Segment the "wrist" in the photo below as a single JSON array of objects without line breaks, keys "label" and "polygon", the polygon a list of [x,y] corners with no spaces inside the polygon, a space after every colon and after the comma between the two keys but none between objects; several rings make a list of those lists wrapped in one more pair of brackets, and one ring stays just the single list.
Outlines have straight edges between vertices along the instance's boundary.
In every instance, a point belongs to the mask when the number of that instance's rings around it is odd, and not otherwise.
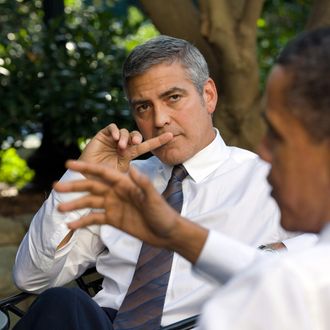
[{"label": "wrist", "polygon": [[177,219],[177,223],[175,228],[173,234],[169,240],[167,248],[174,251],[178,253],[190,262],[195,263],[199,256],[206,241],[208,234],[208,230],[178,215]]}]

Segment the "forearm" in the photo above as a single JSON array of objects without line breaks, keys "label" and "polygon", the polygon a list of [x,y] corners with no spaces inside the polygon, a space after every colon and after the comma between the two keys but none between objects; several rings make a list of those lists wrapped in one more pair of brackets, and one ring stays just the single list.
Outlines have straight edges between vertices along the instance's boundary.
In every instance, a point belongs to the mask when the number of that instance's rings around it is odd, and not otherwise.
[{"label": "forearm", "polygon": [[195,266],[195,270],[202,273],[223,284],[236,274],[249,265],[257,256],[261,256],[264,254],[257,249],[241,243],[220,233],[209,230],[178,215],[176,223],[175,231],[166,244],[166,249],[173,250],[189,261]]},{"label": "forearm", "polygon": [[167,248],[176,252],[192,263],[194,264],[197,260],[200,254],[207,239],[208,234],[208,230],[178,215],[176,228],[172,238],[169,240]]},{"label": "forearm", "polygon": [[[24,290],[38,292],[51,286],[60,285],[68,282],[74,277],[77,270],[66,266],[71,257],[74,253],[74,250],[78,248],[76,240],[81,239],[79,234],[77,239],[73,239],[67,226],[66,222],[79,217],[81,213],[71,212],[68,214],[63,214],[57,211],[58,204],[63,200],[64,196],[53,191],[33,219],[28,232],[21,244],[16,258],[14,270],[14,279],[17,286]],[[72,179],[72,174],[68,176]],[[82,212],[88,212],[87,209]]]},{"label": "forearm", "polygon": [[[35,292],[54,285],[58,278],[65,264],[69,248],[65,253],[57,251],[61,241],[68,235],[69,231],[64,221],[56,211],[57,202],[55,197],[52,193],[48,199],[33,218],[28,232],[21,243],[17,254],[14,269],[14,279],[17,286],[22,289]],[[65,278],[59,281],[66,282]]]},{"label": "forearm", "polygon": [[29,247],[34,244],[28,234],[26,235],[20,246],[19,250],[16,257],[16,260],[13,271],[13,276],[16,286],[22,290],[35,293],[39,293],[47,288],[66,283],[70,281],[71,277],[63,271],[66,260],[65,256],[56,259],[54,254],[53,258],[32,255]]}]

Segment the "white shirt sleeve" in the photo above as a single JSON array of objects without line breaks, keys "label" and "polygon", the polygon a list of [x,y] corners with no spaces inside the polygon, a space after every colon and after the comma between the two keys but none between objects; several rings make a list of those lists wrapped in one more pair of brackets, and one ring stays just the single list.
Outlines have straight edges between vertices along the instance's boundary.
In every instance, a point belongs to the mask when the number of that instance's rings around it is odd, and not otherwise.
[{"label": "white shirt sleeve", "polygon": [[[13,275],[16,285],[21,289],[32,292],[39,292],[44,290],[49,287],[62,285],[77,277],[84,272],[85,269],[95,264],[96,255],[102,251],[103,247],[98,237],[97,233],[99,229],[96,225],[88,228],[76,230],[68,244],[59,250],[56,250],[59,244],[69,232],[66,222],[75,220],[90,211],[86,209],[64,214],[57,211],[57,207],[59,203],[73,199],[83,195],[78,193],[71,194],[63,194],[52,191],[49,197],[34,217],[32,221],[28,232],[25,236],[19,248],[16,258]],[[85,178],[78,173],[67,171],[60,181],[78,180]]]},{"label": "white shirt sleeve", "polygon": [[283,243],[290,252],[294,251],[298,251],[302,250],[306,248],[309,248],[313,246],[318,242],[319,236],[320,235],[309,233],[305,233],[285,240],[284,239]]},{"label": "white shirt sleeve", "polygon": [[255,266],[250,268],[246,271],[236,277],[214,295],[204,306],[201,317],[199,321],[199,330],[253,330],[304,329],[322,329],[314,326],[319,322],[322,322],[322,318],[319,318],[320,314],[317,309],[320,308],[314,298],[313,290],[307,290],[304,282],[299,272],[292,269],[290,263],[276,262],[281,260],[279,255],[273,255],[256,262]]},{"label": "white shirt sleeve", "polygon": [[[215,231],[210,231],[207,240],[199,257],[194,267],[194,270],[210,280],[215,280],[223,285],[235,275],[251,264],[258,256],[265,255],[271,255],[272,253],[265,250],[260,250],[242,243],[236,240]],[[317,243],[319,236],[315,234],[306,233],[288,239],[283,241],[283,242],[289,252],[298,251],[314,246]],[[286,253],[286,249],[282,250],[276,250],[274,251]]]},{"label": "white shirt sleeve", "polygon": [[226,282],[235,274],[239,272],[247,266],[254,260],[256,256],[263,253],[255,248],[242,243],[218,232],[210,231],[207,240],[199,257],[194,267],[195,271],[204,276],[209,276],[222,284]]}]

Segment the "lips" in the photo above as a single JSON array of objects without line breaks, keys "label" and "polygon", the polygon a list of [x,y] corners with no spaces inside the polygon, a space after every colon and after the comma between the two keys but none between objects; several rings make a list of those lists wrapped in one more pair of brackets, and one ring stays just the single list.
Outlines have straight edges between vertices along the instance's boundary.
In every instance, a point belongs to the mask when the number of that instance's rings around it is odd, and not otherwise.
[{"label": "lips", "polygon": [[174,140],[181,134],[176,133],[178,134],[175,134],[171,132],[165,131],[167,132],[162,132],[157,134],[157,136],[161,135],[159,134],[170,133],[173,135],[173,138],[167,143],[164,145],[169,144]]},{"label": "lips", "polygon": [[274,180],[272,178],[270,174],[267,176],[267,180],[271,187],[270,194],[275,200],[277,195],[276,192],[276,188],[274,184]]}]

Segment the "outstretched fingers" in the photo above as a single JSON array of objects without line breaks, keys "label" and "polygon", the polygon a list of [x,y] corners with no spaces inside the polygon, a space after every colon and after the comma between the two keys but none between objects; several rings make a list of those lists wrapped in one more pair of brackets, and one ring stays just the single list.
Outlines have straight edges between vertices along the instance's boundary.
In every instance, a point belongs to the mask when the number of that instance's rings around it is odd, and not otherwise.
[{"label": "outstretched fingers", "polygon": [[85,180],[81,180],[62,182],[57,182],[54,186],[54,190],[58,192],[64,193],[71,192],[88,192],[95,195],[101,195],[105,193],[107,189],[107,185],[99,181],[87,179],[83,179]]},{"label": "outstretched fingers", "polygon": [[151,193],[157,193],[154,187],[151,183],[147,176],[146,176],[138,171],[138,170],[131,166],[129,170],[129,173],[130,177],[135,184],[137,186],[141,189],[144,194],[144,195],[148,195]]},{"label": "outstretched fingers", "polygon": [[88,208],[93,209],[103,209],[104,207],[104,197],[102,196],[98,196],[88,195],[77,199],[59,204],[57,209],[61,212],[67,212],[82,209]]},{"label": "outstretched fingers", "polygon": [[99,181],[101,185],[105,183],[109,184],[113,184],[118,182],[127,178],[126,174],[122,173],[107,166],[98,164],[93,164],[88,162],[80,161],[70,160],[66,162],[66,167],[71,170],[79,172],[85,176],[92,178]]},{"label": "outstretched fingers", "polygon": [[147,176],[141,173],[136,169],[132,167],[130,167],[129,172],[130,177],[134,184],[136,192],[137,191],[139,191],[140,200],[143,201],[142,200],[152,204],[154,206],[156,202],[158,206],[166,207],[167,209],[167,204],[163,199],[163,198],[158,192],[153,185]]},{"label": "outstretched fingers", "polygon": [[105,224],[107,223],[106,218],[106,216],[104,212],[92,212],[85,216],[84,216],[77,220],[69,223],[67,225],[69,229],[73,230],[84,227],[97,224]]}]

